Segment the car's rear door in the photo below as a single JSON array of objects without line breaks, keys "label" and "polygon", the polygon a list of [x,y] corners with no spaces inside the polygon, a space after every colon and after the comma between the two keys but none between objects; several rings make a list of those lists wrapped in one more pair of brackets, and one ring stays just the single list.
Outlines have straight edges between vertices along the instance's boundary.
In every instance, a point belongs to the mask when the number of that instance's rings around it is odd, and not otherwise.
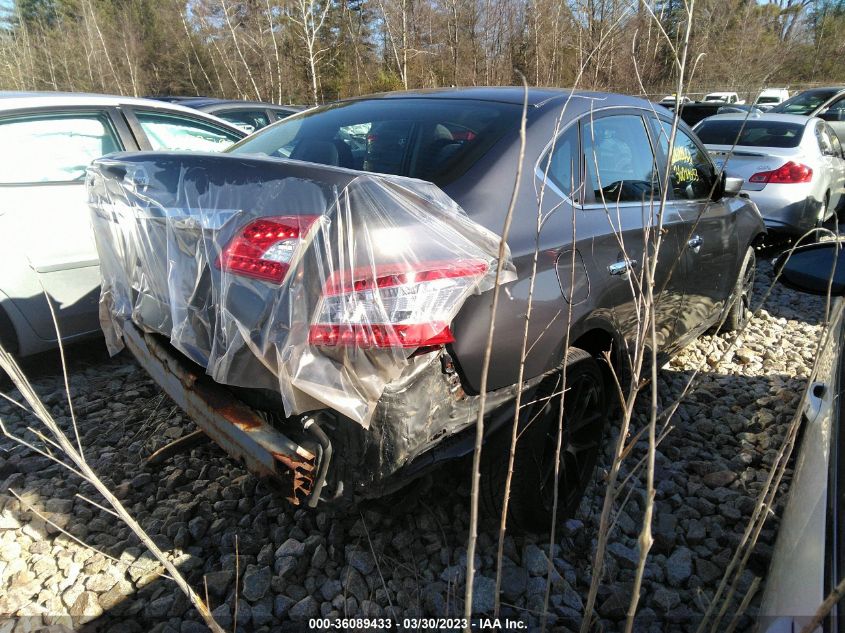
[{"label": "car's rear door", "polygon": [[106,107],[20,109],[0,115],[0,230],[0,247],[4,254],[4,270],[0,284],[38,337],[49,341],[56,338],[52,317],[43,293],[51,297],[62,336],[69,337],[98,329],[99,266],[91,229],[85,189],[86,168],[92,160],[111,152],[136,149],[131,135],[116,110]]},{"label": "car's rear door", "polygon": [[[584,212],[605,219],[606,230],[594,239],[593,257],[599,271],[606,278],[593,286],[602,295],[596,298],[600,306],[612,306],[617,328],[632,342],[645,315],[642,306],[643,288],[638,284],[646,279],[642,273],[650,258],[657,235],[661,195],[659,165],[647,129],[645,113],[639,110],[614,109],[586,116],[580,125],[585,165],[585,197]],[[663,230],[654,282],[657,349],[662,352],[673,339],[676,316],[683,300],[682,272],[671,266],[678,249],[678,236],[683,224],[672,208],[668,208],[662,220]]]},{"label": "car's rear door", "polygon": [[676,336],[680,342],[700,331],[701,327],[720,314],[733,289],[745,250],[738,243],[736,227],[738,205],[732,198],[723,198],[715,203],[711,199],[717,176],[716,170],[707,152],[698,140],[681,128],[676,129],[674,146],[670,156],[669,147],[672,124],[668,119],[652,118],[652,124],[660,152],[669,163],[669,206],[683,224],[683,231],[679,235],[685,294],[684,308],[676,324]]}]

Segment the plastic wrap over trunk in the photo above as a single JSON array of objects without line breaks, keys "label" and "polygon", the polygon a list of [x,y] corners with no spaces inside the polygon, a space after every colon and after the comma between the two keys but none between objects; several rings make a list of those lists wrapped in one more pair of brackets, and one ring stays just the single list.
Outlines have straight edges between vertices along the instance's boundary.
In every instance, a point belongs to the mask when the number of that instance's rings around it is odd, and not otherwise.
[{"label": "plastic wrap over trunk", "polygon": [[[215,381],[234,386],[277,390],[288,415],[330,407],[366,427],[386,385],[400,376],[417,350],[440,347],[452,341],[449,325],[468,296],[494,287],[499,237],[470,220],[457,204],[430,182],[364,173],[301,162],[237,156],[138,153],[118,155],[96,161],[89,170],[88,191],[102,274],[100,319],[112,354],[122,347],[122,323],[130,319],[144,330],[166,336],[179,351],[204,368]],[[503,282],[514,278],[513,265],[507,260]]]}]

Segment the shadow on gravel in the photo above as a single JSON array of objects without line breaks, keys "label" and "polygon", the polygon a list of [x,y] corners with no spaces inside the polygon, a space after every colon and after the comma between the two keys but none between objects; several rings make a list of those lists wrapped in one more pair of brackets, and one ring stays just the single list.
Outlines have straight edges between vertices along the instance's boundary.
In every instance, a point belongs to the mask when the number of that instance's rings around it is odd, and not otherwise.
[{"label": "shadow on gravel", "polygon": [[[204,577],[214,615],[229,629],[234,616],[236,567],[239,575],[238,630],[302,630],[311,617],[442,617],[462,614],[469,493],[468,461],[454,463],[396,495],[342,514],[294,509],[210,443],[174,456],[156,469],[144,468],[142,458],[164,443],[195,429],[137,366],[124,357],[74,371],[72,378],[86,453],[96,469],[163,549],[169,551],[197,591],[205,596]],[[782,374],[742,376],[742,364],[736,373],[705,373],[698,388],[682,406],[657,456],[655,543],[646,571],[641,614],[644,630],[690,630],[714,589],[736,545],[805,380]],[[91,554],[4,497],[5,516],[23,526],[17,531],[10,522],[2,538],[3,582],[9,590],[2,613],[41,605],[48,614],[70,613],[76,626],[93,617],[84,630],[137,631],[201,631],[197,615],[171,582],[161,578],[159,565],[142,553],[134,536],[110,515],[74,496],[76,492],[99,502],[92,488],[59,470],[57,465],[4,442],[3,489],[13,488],[48,513],[72,535],[133,567],[128,569],[99,554]],[[565,524],[563,539],[549,547],[547,530],[506,540],[502,616],[536,622],[543,605],[548,555],[553,559],[551,619],[573,631],[577,627],[591,575],[590,560],[603,491],[601,469],[578,514]],[[616,630],[626,608],[634,569],[644,484],[634,475],[620,498],[597,608],[605,630]],[[479,537],[476,605],[482,610],[492,610],[496,532],[487,528]],[[765,571],[775,534],[775,520],[764,531],[742,587]],[[688,380],[688,371],[670,367],[660,373],[660,391],[666,405]],[[39,389],[54,412],[63,412],[58,378],[40,378]],[[29,423],[22,414],[2,404],[0,414],[19,433]],[[632,436],[646,423],[645,407],[638,409]],[[626,464],[631,468],[646,449],[641,441]]]},{"label": "shadow on gravel", "polygon": [[[171,554],[200,595],[207,595],[216,618],[229,629],[237,606],[238,631],[305,630],[311,617],[390,617],[400,625],[404,618],[462,615],[469,499],[469,460],[453,463],[389,498],[340,513],[295,509],[209,442],[175,455],[153,469],[144,465],[145,456],[196,428],[127,355],[107,359],[99,341],[70,348],[71,388],[86,454],[92,465],[159,545]],[[692,631],[738,542],[810,373],[823,302],[777,287],[745,333],[734,342],[729,336],[703,336],[659,372],[661,406],[668,407],[680,395],[694,368],[703,367],[695,389],[680,407],[656,456],[656,507],[653,550],[647,565],[638,620],[640,631]],[[87,624],[85,631],[204,631],[194,610],[139,546],[133,534],[108,513],[77,497],[77,493],[99,502],[92,488],[48,460],[2,438],[0,442],[0,614],[43,617],[43,623]],[[535,534],[506,537],[501,616],[537,623],[543,607],[548,559],[553,563],[550,617],[560,631],[577,630],[590,581],[595,532],[613,440],[611,429],[603,461],[578,513],[564,524],[562,538],[550,546],[547,527],[538,525]],[[601,629],[618,630],[628,605],[644,498],[644,472],[630,473],[646,451],[644,439],[632,450],[621,476],[631,475],[616,505],[612,537],[597,606]],[[496,537],[489,524],[479,536],[474,605],[483,612],[493,610]],[[62,426],[70,425],[59,367],[36,361],[34,385]],[[781,494],[737,592],[741,596],[755,575],[765,575],[784,498]],[[74,536],[122,562],[89,551],[22,509],[6,490],[15,489]],[[24,411],[0,401],[0,415],[10,429],[21,435],[33,422]],[[628,442],[647,424],[646,399],[638,405]],[[771,267],[763,262],[757,282],[757,302],[771,278]],[[749,628],[747,616],[738,630]]]}]

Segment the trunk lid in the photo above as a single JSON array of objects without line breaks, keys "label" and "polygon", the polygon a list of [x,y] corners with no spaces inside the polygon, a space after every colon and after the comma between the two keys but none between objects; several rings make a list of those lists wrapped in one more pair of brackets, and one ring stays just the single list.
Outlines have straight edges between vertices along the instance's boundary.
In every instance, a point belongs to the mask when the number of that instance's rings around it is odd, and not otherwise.
[{"label": "trunk lid", "polygon": [[790,161],[799,162],[804,162],[803,156],[799,153],[798,148],[754,147],[719,145],[708,144],[706,147],[718,171],[723,168],[728,176],[743,178],[744,182],[742,189],[749,191],[759,191],[765,188],[766,183],[758,183],[750,182],[750,177],[757,173],[775,170]]},{"label": "trunk lid", "polygon": [[168,337],[170,343],[219,382],[236,386],[274,389],[280,392],[288,415],[328,406],[366,425],[384,387],[408,366],[416,346],[441,345],[450,337],[448,326],[468,295],[492,288],[499,238],[470,220],[452,200],[431,183],[396,177],[381,176],[298,161],[214,154],[121,154],[94,162],[88,174],[89,202],[102,271],[101,322],[111,349],[121,348],[122,321],[130,320],[145,330]]}]

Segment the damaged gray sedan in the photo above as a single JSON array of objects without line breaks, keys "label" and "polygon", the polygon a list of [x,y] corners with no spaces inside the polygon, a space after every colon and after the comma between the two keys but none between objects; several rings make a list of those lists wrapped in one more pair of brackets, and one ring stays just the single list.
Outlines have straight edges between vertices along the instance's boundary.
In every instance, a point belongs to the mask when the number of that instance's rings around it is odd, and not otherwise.
[{"label": "damaged gray sedan", "polygon": [[[510,87],[401,93],[350,100],[312,109],[262,130],[222,155],[135,153],[98,160],[89,171],[89,194],[102,271],[101,321],[112,352],[126,346],[203,431],[255,473],[277,479],[291,502],[311,505],[387,495],[445,461],[471,454],[501,232],[519,159],[523,90]],[[526,164],[509,237],[487,387],[484,504],[495,513],[501,506],[526,314],[533,282],[522,405],[510,517],[513,527],[539,530],[552,513],[559,406],[564,406],[564,449],[560,456],[560,513],[571,513],[591,479],[610,412],[612,372],[625,377],[630,342],[637,329],[637,298],[631,282],[647,257],[644,231],[657,223],[660,196],[667,195],[657,271],[657,353],[664,359],[711,326],[737,327],[746,321],[755,264],[753,246],[765,230],[754,204],[731,193],[739,187],[718,176],[705,150],[683,124],[669,157],[670,114],[643,100],[615,95],[537,89],[528,91]],[[567,377],[566,398],[556,397],[564,369]]]}]

